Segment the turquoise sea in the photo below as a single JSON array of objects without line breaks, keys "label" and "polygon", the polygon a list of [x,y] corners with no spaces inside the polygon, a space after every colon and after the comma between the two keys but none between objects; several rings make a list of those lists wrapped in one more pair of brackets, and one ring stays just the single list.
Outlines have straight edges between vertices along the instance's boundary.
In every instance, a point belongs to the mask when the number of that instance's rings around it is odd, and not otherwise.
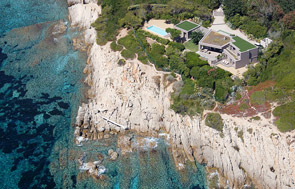
[{"label": "turquoise sea", "polygon": [[[158,139],[158,147],[152,150],[139,150],[126,156],[119,156],[118,161],[108,161],[107,152],[110,148],[116,149],[116,137],[94,142],[87,142],[81,147],[74,144],[73,135],[73,125],[79,103],[86,102],[85,92],[88,88],[83,84],[84,76],[82,72],[86,62],[86,54],[74,50],[72,46],[72,38],[76,36],[79,32],[69,28],[62,34],[53,34],[54,26],[61,22],[68,25],[66,0],[0,0],[0,123],[0,188],[119,188],[206,188],[206,183],[204,167],[197,163],[188,164],[184,171],[177,172],[169,147],[163,139]],[[79,170],[79,164],[77,160],[82,155],[86,161],[94,161],[99,157],[105,157],[103,164],[106,168],[103,179],[98,180]]]}]

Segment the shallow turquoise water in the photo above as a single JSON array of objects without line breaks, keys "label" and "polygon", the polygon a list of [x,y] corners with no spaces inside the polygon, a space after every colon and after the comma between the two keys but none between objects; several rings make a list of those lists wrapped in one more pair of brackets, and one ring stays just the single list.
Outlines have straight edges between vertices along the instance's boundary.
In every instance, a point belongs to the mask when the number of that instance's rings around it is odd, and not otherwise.
[{"label": "shallow turquoise water", "polygon": [[52,36],[52,28],[61,20],[67,22],[67,8],[66,1],[56,0],[0,0],[0,7],[0,57],[0,162],[0,188],[146,188],[205,188],[205,173],[201,165],[188,165],[185,172],[177,172],[169,148],[161,138],[157,149],[149,151],[138,151],[125,157],[120,156],[117,161],[111,162],[106,158],[103,164],[107,169],[104,180],[96,180],[84,173],[80,173],[77,159],[84,154],[87,161],[96,160],[98,154],[107,157],[107,151],[111,148],[116,149],[116,137],[106,140],[94,142],[87,142],[81,147],[76,146],[73,141],[73,129],[71,125],[74,121],[78,106],[85,98],[82,92],[87,88],[83,84],[84,76],[82,72],[86,61],[86,55],[73,49],[71,40],[78,32],[70,29],[58,36]]}]

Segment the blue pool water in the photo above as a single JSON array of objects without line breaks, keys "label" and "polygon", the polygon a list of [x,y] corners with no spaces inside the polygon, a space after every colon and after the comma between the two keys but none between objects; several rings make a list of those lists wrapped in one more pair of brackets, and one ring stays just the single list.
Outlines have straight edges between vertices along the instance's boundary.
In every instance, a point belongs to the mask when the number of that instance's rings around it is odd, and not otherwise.
[{"label": "blue pool water", "polygon": [[168,33],[164,30],[158,27],[154,26],[151,26],[147,28],[149,30],[158,34],[162,36],[166,36]]},{"label": "blue pool water", "polygon": [[[110,161],[105,158],[104,165],[107,169],[104,180],[98,181],[79,171],[78,158],[85,153],[87,162],[96,160],[99,154],[107,158],[107,153],[110,148],[115,149],[117,144],[115,138],[99,141],[90,141],[81,147],[74,144],[73,135],[73,125],[78,107],[82,102],[86,102],[85,94],[88,88],[83,83],[85,76],[82,72],[87,59],[86,55],[73,49],[72,38],[78,36],[79,32],[70,28],[67,18],[67,5],[66,0],[0,0],[0,10],[4,13],[0,15],[0,161],[0,188],[128,188],[205,188],[206,184],[204,167],[198,163],[186,165],[186,169],[179,173],[175,167],[170,147],[161,139],[157,149],[132,153],[126,157],[120,156],[117,161]],[[67,24],[66,31],[58,35],[53,35],[53,29],[61,22]]]}]

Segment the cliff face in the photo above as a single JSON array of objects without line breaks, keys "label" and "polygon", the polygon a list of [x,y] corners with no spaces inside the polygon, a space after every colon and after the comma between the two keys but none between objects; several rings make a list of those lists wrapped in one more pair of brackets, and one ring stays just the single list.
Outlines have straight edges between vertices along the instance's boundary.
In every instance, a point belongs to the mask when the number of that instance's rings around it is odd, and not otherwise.
[{"label": "cliff face", "polygon": [[227,115],[221,115],[224,121],[223,137],[218,131],[206,126],[203,119],[197,116],[192,118],[176,114],[170,108],[170,95],[173,83],[168,82],[164,73],[158,72],[150,65],[145,65],[136,60],[129,61],[123,66],[118,66],[118,61],[121,57],[120,53],[112,51],[109,46],[98,46],[95,42],[95,31],[88,26],[100,15],[100,7],[93,3],[85,4],[79,3],[69,7],[70,18],[73,24],[85,29],[85,41],[89,44],[87,65],[84,71],[89,74],[85,82],[91,86],[89,93],[90,99],[88,104],[82,104],[78,113],[75,134],[93,140],[101,138],[101,133],[110,131],[121,132],[126,128],[154,135],[160,130],[165,130],[169,135],[176,164],[180,170],[186,160],[206,162],[208,166],[217,167],[230,181],[232,185],[239,186],[244,183],[247,177],[251,178],[262,188],[280,188],[295,187],[295,132],[280,133],[272,123],[272,120],[263,118],[259,121],[251,121],[247,118],[238,118]]}]

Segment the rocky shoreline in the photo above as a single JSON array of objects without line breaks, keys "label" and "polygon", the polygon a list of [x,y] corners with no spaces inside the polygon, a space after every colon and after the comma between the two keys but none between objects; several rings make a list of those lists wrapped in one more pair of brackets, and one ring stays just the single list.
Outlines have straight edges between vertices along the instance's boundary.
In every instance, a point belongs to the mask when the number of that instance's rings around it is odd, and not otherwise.
[{"label": "rocky shoreline", "polygon": [[[202,117],[198,116],[192,117],[179,115],[170,109],[170,95],[173,90],[173,82],[167,80],[164,73],[156,72],[152,66],[143,64],[136,60],[127,61],[124,66],[117,65],[121,56],[119,52],[113,52],[108,44],[104,46],[97,45],[95,41],[96,33],[91,25],[101,13],[101,8],[92,0],[68,0],[69,8],[69,16],[72,27],[79,27],[82,33],[81,38],[73,42],[76,48],[87,50],[88,56],[87,64],[84,70],[88,75],[85,81],[91,88],[88,92],[89,102],[80,106],[76,120],[75,136],[77,144],[84,140],[96,140],[118,134],[118,144],[122,155],[132,151],[132,145],[131,136],[123,134],[129,132],[124,129],[133,130],[145,135],[158,137],[161,132],[170,143],[177,168],[181,170],[186,161],[196,161],[206,163],[208,167],[216,167],[229,181],[231,187],[240,188],[251,179],[259,188],[295,188],[295,132],[280,133],[273,124],[273,120],[264,118],[256,121],[245,118],[232,117],[225,114],[221,114],[224,121],[223,135],[211,128],[206,126]],[[97,172],[103,168],[96,167]],[[114,153],[113,157],[118,156]],[[242,133],[242,136],[237,133]]]}]

